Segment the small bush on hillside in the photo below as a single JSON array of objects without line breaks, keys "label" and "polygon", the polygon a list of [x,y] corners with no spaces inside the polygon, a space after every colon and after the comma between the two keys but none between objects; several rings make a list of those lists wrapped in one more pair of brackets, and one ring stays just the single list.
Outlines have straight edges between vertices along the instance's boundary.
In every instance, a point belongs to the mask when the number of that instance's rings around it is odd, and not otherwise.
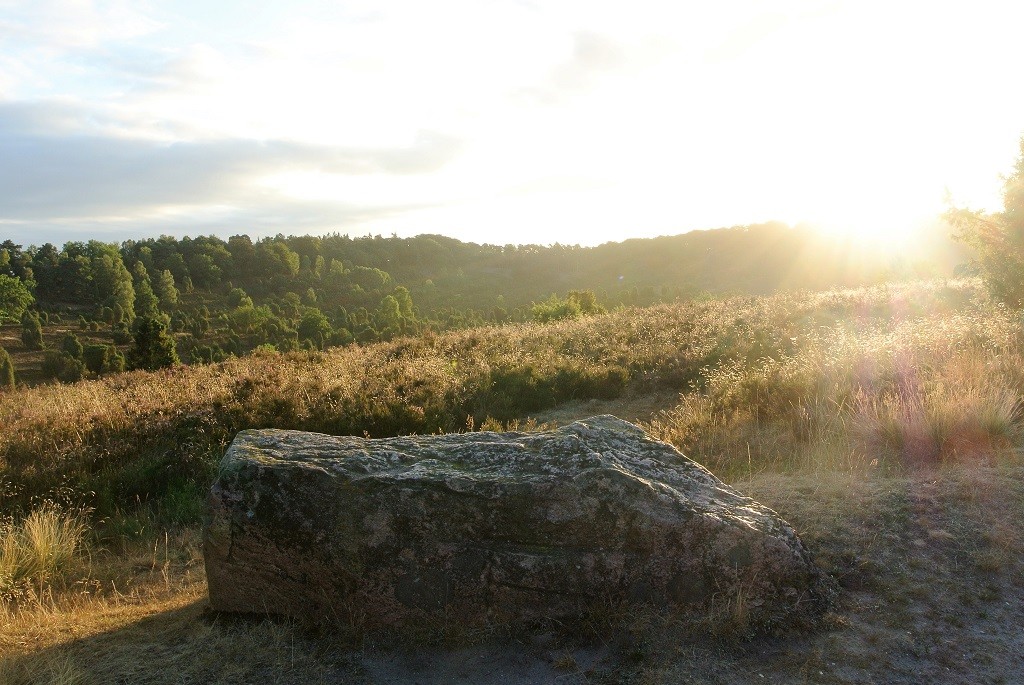
[{"label": "small bush on hillside", "polygon": [[21,334],[21,339],[26,348],[32,350],[41,350],[43,347],[42,326],[39,318],[36,314],[30,311],[25,311],[21,318],[22,329]]},{"label": "small bush on hillside", "polygon": [[45,354],[41,369],[44,376],[51,379],[55,379],[65,383],[72,383],[81,380],[84,376],[86,369],[85,365],[81,359],[77,359],[62,351],[56,350],[49,350]]},{"label": "small bush on hillside", "polygon": [[131,332],[127,324],[122,322],[114,324],[112,331],[112,339],[115,344],[122,345],[131,343],[133,339]]},{"label": "small bush on hillside", "polygon": [[152,371],[180,363],[176,350],[175,341],[167,332],[167,327],[162,320],[145,316],[139,316],[135,323],[134,346],[130,352],[129,359],[132,368]]},{"label": "small bush on hillside", "polygon": [[81,359],[83,354],[83,346],[78,337],[73,333],[69,331],[65,335],[62,340],[60,350],[65,354],[74,359]]},{"label": "small bush on hillside", "polygon": [[606,309],[597,303],[595,294],[588,290],[574,290],[569,292],[564,300],[560,299],[554,294],[546,302],[533,304],[532,311],[534,319],[542,323],[566,319],[573,319],[583,316],[604,313]]},{"label": "small bush on hillside", "polygon": [[15,373],[12,359],[7,351],[2,347],[0,347],[0,390],[7,390],[14,389],[16,384]]},{"label": "small bush on hillside", "polygon": [[319,309],[311,307],[304,314],[297,328],[297,333],[300,343],[308,343],[312,348],[321,349],[334,331],[328,319]]},{"label": "small bush on hillside", "polygon": [[125,359],[116,347],[99,344],[90,344],[84,348],[83,361],[87,369],[94,374],[99,375],[124,371],[126,366]]},{"label": "small bush on hillside", "polygon": [[211,345],[198,345],[193,348],[190,355],[191,364],[209,364],[224,361],[227,357],[223,349],[216,343]]}]

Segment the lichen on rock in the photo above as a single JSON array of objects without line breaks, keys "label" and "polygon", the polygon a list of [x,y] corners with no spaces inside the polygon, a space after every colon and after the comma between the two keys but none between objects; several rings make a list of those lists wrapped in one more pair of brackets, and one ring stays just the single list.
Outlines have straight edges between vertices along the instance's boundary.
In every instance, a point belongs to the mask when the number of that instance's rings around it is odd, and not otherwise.
[{"label": "lichen on rock", "polygon": [[318,623],[340,622],[368,627],[400,627],[444,617],[472,626],[571,620],[587,613],[595,603],[667,607],[683,616],[704,617],[714,608],[742,600],[746,624],[771,627],[811,617],[823,609],[832,593],[832,582],[817,569],[795,531],[774,512],[735,491],[668,444],[651,439],[640,428],[611,416],[598,416],[543,433],[480,433],[369,439],[277,430],[252,430],[239,433],[225,455],[211,492],[204,547],[211,606],[214,610],[286,615]]}]

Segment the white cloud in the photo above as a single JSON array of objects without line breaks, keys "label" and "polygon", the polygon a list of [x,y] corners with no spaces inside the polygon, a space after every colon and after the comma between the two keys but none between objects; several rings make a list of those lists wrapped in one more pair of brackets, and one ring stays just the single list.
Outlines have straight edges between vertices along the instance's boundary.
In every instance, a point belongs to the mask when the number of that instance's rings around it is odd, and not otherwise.
[{"label": "white cloud", "polygon": [[1011,164],[1024,120],[1024,98],[1016,90],[1017,32],[1024,11],[998,3],[928,7],[876,2],[732,0],[720,3],[595,3],[576,0],[483,3],[474,0],[318,3],[200,1],[0,3],[0,181],[0,221],[36,221],[39,228],[70,217],[93,230],[134,217],[144,225],[214,226],[240,216],[261,226],[277,220],[327,228],[336,220],[379,232],[461,231],[505,243],[527,229],[549,240],[590,242],[638,233],[765,220],[869,221],[878,216],[910,217],[935,211],[944,185],[972,206],[997,204],[998,174]]},{"label": "white cloud", "polygon": [[137,38],[157,31],[162,25],[135,8],[137,4],[126,0],[36,0],[25,2],[14,1],[0,2],[0,33],[6,42],[17,44],[30,44],[42,50],[57,52],[66,50],[97,47],[106,43]]}]

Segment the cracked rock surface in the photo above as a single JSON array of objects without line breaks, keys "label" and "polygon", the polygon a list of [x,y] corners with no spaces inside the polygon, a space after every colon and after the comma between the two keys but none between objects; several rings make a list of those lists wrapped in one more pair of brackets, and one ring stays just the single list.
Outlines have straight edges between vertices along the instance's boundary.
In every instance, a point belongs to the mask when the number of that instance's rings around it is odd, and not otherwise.
[{"label": "cracked rock surface", "polygon": [[703,617],[717,611],[755,627],[774,627],[811,618],[827,605],[833,585],[816,567],[794,530],[771,510],[736,492],[671,446],[648,437],[640,428],[611,416],[598,416],[542,433],[479,433],[370,439],[278,430],[241,431],[226,452],[209,496],[204,548],[211,607],[219,611],[278,614],[313,622],[377,627],[428,626],[442,620],[477,626],[571,620],[599,607],[645,604]]}]

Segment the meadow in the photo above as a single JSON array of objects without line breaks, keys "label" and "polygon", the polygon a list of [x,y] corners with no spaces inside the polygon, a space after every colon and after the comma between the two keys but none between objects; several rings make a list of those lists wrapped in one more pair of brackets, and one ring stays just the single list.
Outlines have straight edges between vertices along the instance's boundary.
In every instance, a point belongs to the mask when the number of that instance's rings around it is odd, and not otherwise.
[{"label": "meadow", "polygon": [[[536,427],[551,419],[645,406],[642,427],[788,517],[854,599],[893,606],[874,615],[847,602],[828,618],[832,632],[820,638],[797,638],[802,660],[767,659],[787,679],[812,666],[826,682],[845,682],[825,653],[832,638],[844,644],[840,665],[871,675],[871,648],[904,650],[932,591],[946,639],[957,603],[979,608],[987,627],[1003,621],[1002,603],[1022,592],[1014,578],[1022,545],[1019,533],[1003,523],[1024,513],[1020,474],[1024,380],[1024,329],[1019,313],[990,300],[979,280],[961,279],[679,302],[548,323],[506,324],[312,352],[260,352],[210,365],[118,374],[68,385],[44,385],[0,394],[0,534],[0,648],[10,656],[0,676],[10,682],[240,682],[271,672],[281,682],[340,682],[353,673],[375,683],[373,660],[354,663],[351,653],[281,623],[222,624],[202,618],[203,583],[199,545],[203,499],[223,450],[239,429],[273,427],[370,436]],[[713,655],[736,672],[765,645],[736,650],[702,643],[684,655],[648,622],[620,632],[633,637],[606,650],[640,655],[580,682],[682,682],[683,664]],[[164,636],[154,667],[190,660],[171,680],[139,663],[146,625]],[[889,666],[913,674],[923,659],[936,668],[952,668],[926,649]],[[554,671],[586,675],[582,653],[568,645]],[[988,666],[995,681],[1005,662],[998,658]],[[733,682],[723,675],[692,682]]]}]

